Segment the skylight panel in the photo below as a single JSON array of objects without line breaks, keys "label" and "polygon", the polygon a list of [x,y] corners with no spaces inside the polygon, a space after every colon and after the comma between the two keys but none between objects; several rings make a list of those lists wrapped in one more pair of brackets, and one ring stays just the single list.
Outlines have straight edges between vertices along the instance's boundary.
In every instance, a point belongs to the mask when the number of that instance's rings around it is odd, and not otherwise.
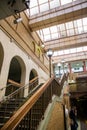
[{"label": "skylight panel", "polygon": [[73,22],[70,22],[66,23],[66,29],[70,29],[73,28]]},{"label": "skylight panel", "polygon": [[87,46],[85,46],[83,48],[85,52],[87,50]]},{"label": "skylight panel", "polygon": [[47,3],[40,5],[40,12],[43,12],[49,10],[49,4]]},{"label": "skylight panel", "polygon": [[77,21],[77,25],[78,27],[82,26],[82,20],[80,19],[78,20]]},{"label": "skylight panel", "polygon": [[50,33],[50,32],[49,28],[47,28],[43,29],[44,36],[45,35],[46,35]]},{"label": "skylight panel", "polygon": [[57,56],[58,55],[58,51],[54,51],[53,56]]},{"label": "skylight panel", "polygon": [[37,0],[32,1],[34,0],[30,1],[30,8],[31,8],[38,5],[38,4]]},{"label": "skylight panel", "polygon": [[58,37],[58,33],[53,33],[55,34],[51,34],[52,38],[53,39],[57,39]]},{"label": "skylight panel", "polygon": [[50,1],[50,9],[56,8],[56,7],[60,6],[60,1],[58,0],[54,0]]},{"label": "skylight panel", "polygon": [[70,50],[68,49],[66,50],[64,50],[65,55],[66,54],[69,54],[70,52]]},{"label": "skylight panel", "polygon": [[71,3],[73,1],[77,1],[75,0],[33,0],[31,1],[30,2],[30,15],[33,15],[37,13],[33,12],[35,13],[31,13],[31,9],[36,7],[36,5],[39,9],[38,13],[47,11],[48,10],[53,9],[59,6],[61,6],[65,4]]},{"label": "skylight panel", "polygon": [[51,36],[50,35],[46,35],[44,38],[44,41],[47,41],[51,39]]},{"label": "skylight panel", "polygon": [[61,5],[62,5],[72,2],[72,0],[61,0]]},{"label": "skylight panel", "polygon": [[78,31],[79,35],[81,33],[83,33],[83,27],[78,27]]},{"label": "skylight panel", "polygon": [[76,53],[76,48],[72,48],[71,50],[70,48],[70,53]]},{"label": "skylight panel", "polygon": [[83,18],[83,25],[86,26],[87,26],[87,18]]},{"label": "skylight panel", "polygon": [[77,50],[77,52],[79,52],[83,51],[82,47],[78,47]]},{"label": "skylight panel", "polygon": [[59,51],[59,55],[63,55],[64,53],[63,49],[62,51]]},{"label": "skylight panel", "polygon": [[38,7],[34,7],[36,8],[32,8],[30,11],[31,16],[32,15],[40,13],[39,12]]},{"label": "skylight panel", "polygon": [[48,3],[48,0],[38,0],[39,4]]},{"label": "skylight panel", "polygon": [[[55,25],[57,26],[52,26],[48,28],[42,29],[43,34],[42,32],[40,35],[40,36],[43,35],[45,37],[47,35],[51,35],[50,38],[52,38],[48,40],[56,39],[59,38],[57,39],[69,36],[74,36],[72,35],[80,34],[86,32],[87,32],[87,18],[83,18],[85,19],[80,19],[69,22],[63,24]],[[46,42],[46,40],[47,38],[44,38]],[[84,22],[84,26],[83,24]]]},{"label": "skylight panel", "polygon": [[64,31],[65,29],[65,24],[61,24],[58,26],[60,29],[60,31]]},{"label": "skylight panel", "polygon": [[57,31],[57,26],[54,26],[50,27],[51,34],[52,33],[58,32]]}]

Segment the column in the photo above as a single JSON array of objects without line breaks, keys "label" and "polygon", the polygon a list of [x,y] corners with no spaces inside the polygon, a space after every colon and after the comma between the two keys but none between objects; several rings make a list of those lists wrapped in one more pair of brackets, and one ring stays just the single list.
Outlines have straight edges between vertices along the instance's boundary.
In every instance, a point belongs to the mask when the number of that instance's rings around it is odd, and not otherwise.
[{"label": "column", "polygon": [[69,63],[68,66],[69,68],[69,72],[72,73],[71,63]]},{"label": "column", "polygon": [[86,72],[86,64],[84,60],[83,63],[83,71]]}]

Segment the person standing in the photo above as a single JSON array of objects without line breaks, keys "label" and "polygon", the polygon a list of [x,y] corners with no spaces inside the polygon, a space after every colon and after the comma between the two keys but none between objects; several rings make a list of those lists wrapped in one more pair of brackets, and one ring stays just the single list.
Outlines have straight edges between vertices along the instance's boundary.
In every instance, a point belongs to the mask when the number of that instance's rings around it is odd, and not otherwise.
[{"label": "person standing", "polygon": [[76,120],[77,115],[77,111],[75,106],[73,106],[70,111],[69,114],[70,122],[71,130],[77,130],[78,126],[78,124]]}]

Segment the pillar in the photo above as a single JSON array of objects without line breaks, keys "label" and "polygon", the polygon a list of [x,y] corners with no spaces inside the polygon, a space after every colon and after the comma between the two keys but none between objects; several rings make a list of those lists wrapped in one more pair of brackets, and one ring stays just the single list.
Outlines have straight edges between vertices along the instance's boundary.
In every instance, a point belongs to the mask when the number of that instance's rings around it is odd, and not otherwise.
[{"label": "pillar", "polygon": [[71,63],[69,63],[68,66],[69,68],[69,72],[72,73]]},{"label": "pillar", "polygon": [[84,60],[83,63],[83,71],[86,72],[86,64]]}]

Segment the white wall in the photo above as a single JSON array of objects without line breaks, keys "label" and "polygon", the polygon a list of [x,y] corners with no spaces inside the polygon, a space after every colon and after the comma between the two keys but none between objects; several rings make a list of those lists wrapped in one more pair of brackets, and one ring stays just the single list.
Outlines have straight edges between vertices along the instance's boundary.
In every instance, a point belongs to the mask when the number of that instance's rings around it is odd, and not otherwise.
[{"label": "white wall", "polygon": [[[1,30],[0,31],[0,42],[2,45],[4,52],[4,57],[1,71],[0,78],[0,88],[5,87],[6,85],[9,71],[10,63],[13,57],[17,56],[21,58],[24,64],[25,68],[25,72],[26,71],[24,78],[22,75],[21,83],[26,84],[29,82],[29,78],[30,72],[32,69],[35,69],[39,77],[39,83],[46,82],[44,81],[48,80],[49,76],[38,66],[40,65],[38,65],[33,61],[31,57],[30,57],[23,51],[18,47],[15,41],[11,41],[9,37]],[[5,91],[1,92],[0,90],[0,98],[4,96]]]}]

